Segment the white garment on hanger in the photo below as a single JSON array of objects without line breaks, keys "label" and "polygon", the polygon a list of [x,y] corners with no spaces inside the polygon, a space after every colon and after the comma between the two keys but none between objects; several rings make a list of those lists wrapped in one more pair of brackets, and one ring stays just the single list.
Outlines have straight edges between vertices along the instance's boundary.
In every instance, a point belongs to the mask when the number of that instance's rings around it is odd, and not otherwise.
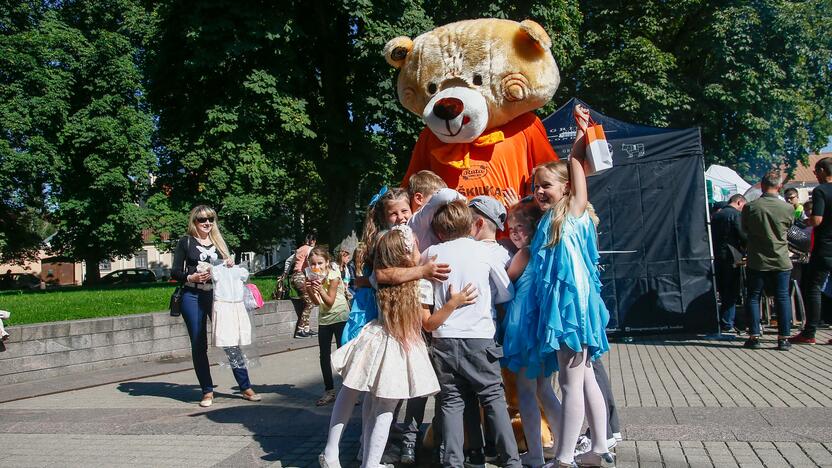
[{"label": "white garment on hanger", "polygon": [[244,267],[237,266],[228,267],[224,264],[212,266],[212,277],[214,284],[214,299],[229,302],[244,302],[245,282],[249,278],[249,273]]},{"label": "white garment on hanger", "polygon": [[244,268],[238,266],[228,267],[223,264],[212,267],[212,273],[214,297],[212,316],[212,324],[214,345],[220,347],[246,346],[252,344],[252,320],[244,305],[245,282],[248,278],[248,271]]}]

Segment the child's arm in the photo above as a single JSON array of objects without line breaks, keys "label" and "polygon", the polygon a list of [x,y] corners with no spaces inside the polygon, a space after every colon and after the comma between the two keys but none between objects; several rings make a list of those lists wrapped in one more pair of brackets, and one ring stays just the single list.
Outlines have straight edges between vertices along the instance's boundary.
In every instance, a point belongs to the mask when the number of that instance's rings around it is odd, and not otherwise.
[{"label": "child's arm", "polygon": [[440,264],[435,262],[436,256],[432,256],[426,263],[417,266],[402,268],[398,267],[374,270],[376,279],[379,284],[385,284],[396,285],[411,281],[422,279],[437,281],[443,281],[447,279],[451,270],[449,264]]},{"label": "child's arm", "polygon": [[306,279],[305,284],[306,293],[310,298],[313,304],[317,305],[321,305],[322,301],[321,286],[320,282],[318,280],[314,280]]},{"label": "child's arm", "polygon": [[337,296],[338,288],[340,284],[341,280],[336,278],[332,278],[334,279],[330,279],[329,286],[326,292],[320,291],[320,283],[317,291],[320,295],[320,300],[328,307],[332,307],[334,303]]},{"label": "child's arm", "polygon": [[589,120],[590,115],[588,109],[582,106],[578,105],[574,109],[574,114],[577,125],[576,138],[570,154],[569,163],[570,181],[572,196],[571,200],[570,213],[575,216],[580,216],[585,212],[588,202],[588,196],[585,172],[583,166],[586,149],[585,135]]},{"label": "child's arm", "polygon": [[513,257],[507,271],[509,278],[512,282],[516,281],[522,274],[530,259],[529,247],[523,247]]},{"label": "child's arm", "polygon": [[453,286],[449,284],[448,291],[449,299],[440,309],[431,314],[429,305],[423,305],[423,317],[422,322],[423,328],[430,333],[440,327],[457,308],[475,303],[478,296],[476,288],[470,283],[457,293],[453,292]]}]

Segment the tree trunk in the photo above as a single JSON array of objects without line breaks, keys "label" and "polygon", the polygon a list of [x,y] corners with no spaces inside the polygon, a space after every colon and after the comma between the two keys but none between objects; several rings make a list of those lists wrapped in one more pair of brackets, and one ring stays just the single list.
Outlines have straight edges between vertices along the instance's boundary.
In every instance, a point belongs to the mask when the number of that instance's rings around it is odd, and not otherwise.
[{"label": "tree trunk", "polygon": [[99,259],[95,258],[87,258],[84,259],[86,266],[85,271],[85,275],[84,279],[83,284],[88,285],[86,284],[93,285],[98,283],[100,279],[100,268]]},{"label": "tree trunk", "polygon": [[328,229],[330,250],[337,248],[342,241],[350,236],[355,234],[356,214],[355,201],[357,190],[357,183],[339,183],[334,181],[327,186],[331,188],[328,198],[328,211],[327,218],[329,222]]}]

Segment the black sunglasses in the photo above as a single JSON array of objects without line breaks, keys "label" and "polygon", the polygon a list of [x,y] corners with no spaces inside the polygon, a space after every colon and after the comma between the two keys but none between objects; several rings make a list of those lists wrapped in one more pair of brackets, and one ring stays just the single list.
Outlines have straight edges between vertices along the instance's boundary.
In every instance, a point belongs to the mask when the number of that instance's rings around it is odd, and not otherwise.
[{"label": "black sunglasses", "polygon": [[195,220],[199,223],[204,223],[208,222],[213,223],[215,219],[214,217],[199,217]]}]

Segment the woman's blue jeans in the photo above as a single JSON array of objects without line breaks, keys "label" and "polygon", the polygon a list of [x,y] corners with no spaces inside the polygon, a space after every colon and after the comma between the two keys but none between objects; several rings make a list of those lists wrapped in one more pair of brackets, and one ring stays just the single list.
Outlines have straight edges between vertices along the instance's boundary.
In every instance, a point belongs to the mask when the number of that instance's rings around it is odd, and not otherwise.
[{"label": "woman's blue jeans", "polygon": [[[208,340],[207,321],[211,315],[213,302],[213,290],[206,291],[188,288],[184,288],[182,300],[181,313],[187,328],[190,339],[193,364],[203,394],[213,392],[214,387],[210,372],[210,366],[207,353],[208,347]],[[241,392],[251,388],[247,368],[233,368],[233,373]],[[227,354],[237,348],[224,348]]]},{"label": "woman's blue jeans", "polygon": [[748,315],[751,320],[751,326],[750,335],[755,336],[761,336],[761,328],[760,324],[761,318],[760,302],[764,286],[769,294],[773,294],[775,302],[775,307],[778,315],[779,335],[787,338],[790,334],[792,315],[792,307],[789,292],[789,283],[791,276],[791,271],[759,271],[747,269],[748,287]]}]

